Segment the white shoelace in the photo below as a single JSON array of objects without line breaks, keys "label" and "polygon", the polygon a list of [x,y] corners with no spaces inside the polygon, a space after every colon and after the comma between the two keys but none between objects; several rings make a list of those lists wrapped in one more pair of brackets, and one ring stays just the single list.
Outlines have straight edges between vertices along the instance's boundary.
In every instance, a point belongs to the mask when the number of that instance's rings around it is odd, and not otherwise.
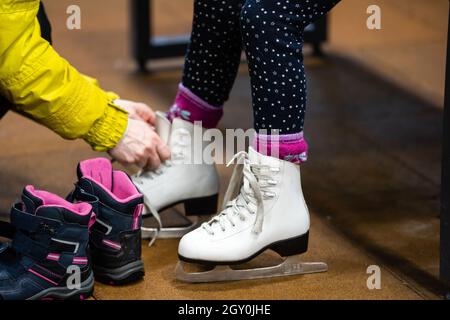
[{"label": "white shoelace", "polygon": [[[246,213],[251,214],[256,214],[256,218],[253,230],[254,233],[259,234],[262,230],[264,219],[264,210],[263,199],[270,199],[277,195],[269,189],[279,182],[272,179],[269,172],[278,172],[279,168],[258,164],[251,164],[248,154],[243,151],[236,154],[227,165],[228,166],[237,159],[237,164],[233,172],[224,200],[224,207],[221,213],[202,225],[202,226],[209,234],[214,235],[214,224],[219,224],[222,231],[226,231],[227,221],[233,228],[236,224],[235,217],[242,221],[246,220]],[[256,206],[256,212],[251,208],[250,204]]]},{"label": "white shoelace", "polygon": [[[135,175],[133,180],[138,184],[142,186],[147,179],[153,179],[163,174],[166,170],[174,165],[174,161],[183,161],[185,156],[183,151],[188,144],[185,139],[186,136],[190,136],[190,132],[186,130],[181,128],[177,130],[172,134],[179,136],[175,140],[174,146],[171,151],[171,158],[174,160],[167,160],[161,163],[161,166],[157,170],[151,171],[145,171],[141,170]],[[143,231],[151,232],[155,232],[154,236],[149,243],[149,247],[153,245],[157,238],[162,227],[162,222],[160,216],[158,212],[151,204],[150,198],[143,193],[144,205],[149,213],[150,212],[155,219],[157,223],[157,229],[153,228],[141,227]]]},{"label": "white shoelace", "polygon": [[142,226],[141,229],[143,231],[152,232],[154,231],[155,233],[153,237],[149,242],[149,248],[153,245],[157,238],[162,227],[162,224],[160,216],[157,210],[152,207],[148,198],[145,194],[143,195],[144,201],[144,205],[147,209],[150,212],[157,222],[157,226],[155,230],[155,228],[149,228]]},{"label": "white shoelace", "polygon": [[[157,228],[149,228],[142,226],[141,229],[142,231],[153,232],[154,230],[155,234],[149,243],[149,247],[153,245],[157,238],[162,227],[162,222],[160,216],[158,212],[151,204],[151,202],[144,192],[142,192],[143,197],[144,201],[144,206],[147,212],[151,213],[151,214],[155,219],[157,223]],[[153,179],[158,176],[164,173],[167,168],[172,166],[173,164],[169,159],[161,164],[160,168],[154,171],[145,171],[141,170],[133,177],[133,181],[142,186],[146,179]]]}]

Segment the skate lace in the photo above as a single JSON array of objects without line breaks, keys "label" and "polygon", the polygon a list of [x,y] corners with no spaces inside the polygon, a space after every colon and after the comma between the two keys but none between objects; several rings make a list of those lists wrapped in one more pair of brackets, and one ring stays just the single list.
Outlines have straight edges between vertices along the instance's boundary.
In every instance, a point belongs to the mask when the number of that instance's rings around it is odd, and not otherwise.
[{"label": "skate lace", "polygon": [[[163,174],[166,170],[174,165],[174,162],[184,160],[186,154],[182,151],[190,144],[186,140],[186,136],[190,137],[190,132],[185,129],[181,128],[174,131],[173,134],[178,136],[172,141],[174,141],[171,152],[171,159],[164,161],[158,169],[151,171],[147,171],[141,170],[135,175],[133,180],[138,184],[142,186],[147,179],[153,179]],[[157,223],[157,229],[152,228],[142,227],[140,228],[144,231],[150,232],[154,231],[155,233],[152,239],[149,243],[149,247],[153,245],[157,238],[159,234],[162,227],[162,223],[159,212],[151,205],[151,201],[147,195],[143,192],[144,205],[149,213],[150,212],[155,219]]]},{"label": "skate lace", "polygon": [[141,225],[141,230],[143,231],[152,232],[154,231],[155,233],[151,240],[149,241],[149,245],[147,246],[151,247],[153,245],[157,238],[159,234],[162,227],[162,222],[160,216],[158,212],[151,204],[151,202],[149,198],[144,194],[143,195],[144,205],[147,209],[152,215],[155,219],[157,223],[157,225],[156,229],[154,228],[149,228],[142,226]]},{"label": "skate lace", "polygon": [[[245,221],[248,215],[257,214],[253,228],[254,233],[259,234],[262,230],[264,219],[264,207],[263,200],[273,198],[277,195],[270,189],[278,183],[272,179],[273,172],[278,172],[280,168],[259,164],[251,164],[248,154],[243,151],[236,154],[227,165],[228,166],[237,159],[237,164],[232,175],[229,186],[226,192],[224,200],[224,207],[221,213],[202,225],[202,226],[209,234],[214,235],[214,225],[218,224],[223,232],[226,230],[227,222],[233,227],[237,225],[236,218]],[[256,211],[252,210],[251,203],[256,207]]]}]

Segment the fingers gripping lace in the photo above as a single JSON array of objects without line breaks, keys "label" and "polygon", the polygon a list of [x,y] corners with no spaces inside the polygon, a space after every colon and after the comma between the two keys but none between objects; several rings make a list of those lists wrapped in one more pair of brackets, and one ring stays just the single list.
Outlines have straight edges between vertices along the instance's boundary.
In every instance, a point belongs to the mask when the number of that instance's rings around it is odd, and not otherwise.
[{"label": "fingers gripping lace", "polygon": [[167,170],[165,169],[172,167],[176,163],[184,161],[185,157],[185,153],[186,149],[189,149],[191,141],[190,132],[185,129],[181,128],[174,131],[173,143],[171,143],[171,159],[164,161],[158,169],[152,171],[148,171],[140,170],[134,177],[134,181],[140,184],[144,184],[146,179],[153,179],[163,174]]},{"label": "fingers gripping lace", "polygon": [[154,178],[163,174],[167,168],[173,166],[173,162],[171,160],[167,160],[163,162],[162,162],[160,167],[158,169],[151,171],[147,171],[141,170],[133,176],[133,180],[137,183],[141,185],[143,185],[144,184],[146,179],[154,179]]}]

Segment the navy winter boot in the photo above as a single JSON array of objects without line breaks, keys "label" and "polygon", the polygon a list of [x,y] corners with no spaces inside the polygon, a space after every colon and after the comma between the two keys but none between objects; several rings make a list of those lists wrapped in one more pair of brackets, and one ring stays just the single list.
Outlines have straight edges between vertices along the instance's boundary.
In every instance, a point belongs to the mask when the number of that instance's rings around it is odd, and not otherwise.
[{"label": "navy winter boot", "polygon": [[73,204],[55,195],[45,191],[35,190],[33,186],[27,186],[23,191],[21,202],[15,204],[11,210],[11,223],[7,237],[12,237],[12,242],[0,244],[0,300],[51,299],[83,299],[88,297],[93,293],[94,279],[91,267],[88,244],[89,240],[89,226],[93,224],[95,217],[91,205],[87,203],[81,203]]},{"label": "navy winter boot", "polygon": [[90,240],[90,246],[92,255],[93,267],[96,280],[111,284],[120,285],[141,279],[145,275],[144,266],[141,257],[141,233],[143,201],[143,197],[138,191],[127,174],[122,171],[113,170],[111,162],[105,158],[97,158],[80,162],[77,169],[78,181],[73,192],[68,197],[68,201],[89,201],[89,197],[94,196],[98,198],[98,207],[96,221],[92,229]]}]

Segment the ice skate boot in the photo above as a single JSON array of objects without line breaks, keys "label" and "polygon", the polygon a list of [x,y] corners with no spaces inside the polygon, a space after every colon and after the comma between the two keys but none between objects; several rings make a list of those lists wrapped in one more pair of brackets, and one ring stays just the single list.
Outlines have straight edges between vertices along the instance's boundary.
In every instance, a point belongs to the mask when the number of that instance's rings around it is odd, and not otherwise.
[{"label": "ice skate boot", "polygon": [[[209,282],[264,278],[327,271],[326,263],[302,263],[298,256],[307,251],[310,222],[308,210],[304,200],[301,186],[299,165],[260,154],[250,147],[249,153],[241,152],[234,156],[238,161],[224,200],[225,209],[214,218],[197,229],[185,235],[180,241],[178,252],[180,261],[176,269],[176,279],[188,282]],[[255,258],[269,248],[284,259],[279,265],[251,269],[233,268],[229,267],[244,264]],[[210,266],[212,270],[188,273],[185,268],[187,264]]]},{"label": "ice skate boot", "polygon": [[[154,228],[142,227],[142,235],[144,239],[167,238],[179,238],[198,227],[201,219],[217,212],[219,185],[218,173],[214,164],[194,164],[193,154],[194,144],[194,129],[202,134],[202,128],[182,119],[175,118],[171,124],[164,113],[158,112],[156,128],[161,139],[169,145],[172,155],[172,159],[164,162],[158,170],[139,173],[132,178],[138,189],[144,196],[145,207],[144,212],[144,218],[154,216],[159,226]],[[170,227],[161,222],[160,213],[179,204],[184,204],[185,215],[177,211],[178,218],[185,223],[181,226]],[[206,143],[202,142],[198,148],[203,151]]]},{"label": "ice skate boot", "polygon": [[142,224],[143,197],[138,191],[127,174],[121,171],[113,170],[110,161],[104,157],[80,162],[77,169],[78,181],[73,192],[67,197],[72,201],[89,201],[94,197],[98,199],[97,218],[92,230],[90,238],[90,246],[92,254],[93,268],[96,279],[105,283],[116,285],[121,285],[139,280],[145,275],[144,266],[141,257],[141,233],[140,228]]},{"label": "ice skate boot", "polygon": [[89,239],[89,228],[95,219],[91,204],[85,203],[73,204],[55,195],[45,191],[35,190],[33,186],[26,186],[23,191],[21,200],[12,207],[8,234],[0,234],[0,237],[12,238],[12,242],[0,244],[0,300],[51,299],[85,299],[92,294],[94,286],[94,279],[88,245]]}]

